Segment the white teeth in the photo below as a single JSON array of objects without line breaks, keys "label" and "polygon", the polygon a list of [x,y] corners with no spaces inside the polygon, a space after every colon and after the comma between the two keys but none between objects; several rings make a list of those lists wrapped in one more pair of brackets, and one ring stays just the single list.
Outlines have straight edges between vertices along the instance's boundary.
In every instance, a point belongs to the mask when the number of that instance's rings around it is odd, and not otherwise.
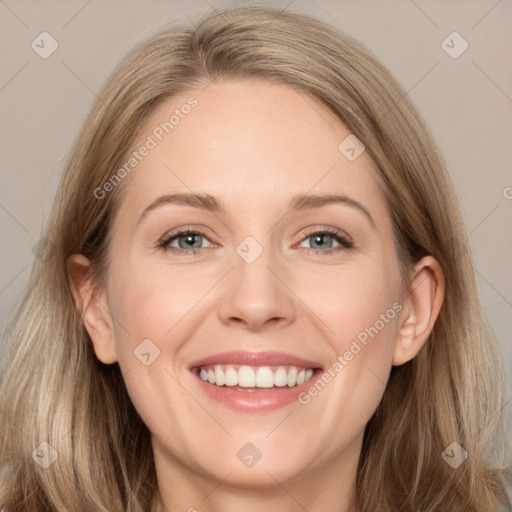
[{"label": "white teeth", "polygon": [[220,386],[224,385],[225,383],[225,375],[221,368],[219,366],[215,366],[215,383]]},{"label": "white teeth", "polygon": [[289,387],[292,387],[296,385],[297,377],[297,368],[293,367],[289,370],[287,378],[287,383]]},{"label": "white teeth", "polygon": [[204,381],[219,386],[239,386],[245,388],[253,388],[292,387],[300,385],[310,380],[314,374],[314,370],[310,368],[306,369],[293,366],[287,366],[271,367],[267,366],[257,367],[253,367],[245,365],[217,365],[199,369],[199,377]]},{"label": "white teeth", "polygon": [[238,383],[240,387],[255,387],[256,383],[256,375],[254,371],[251,367],[247,366],[241,366],[238,372]]},{"label": "white teeth", "polygon": [[274,376],[272,370],[268,367],[261,367],[257,369],[256,378],[256,387],[265,388],[271,388],[274,384]]},{"label": "white teeth", "polygon": [[282,366],[278,368],[274,374],[274,386],[281,387],[288,385],[287,384],[287,376],[286,369]]},{"label": "white teeth", "polygon": [[228,386],[234,386],[238,385],[238,372],[232,367],[227,367],[225,373],[225,385]]}]

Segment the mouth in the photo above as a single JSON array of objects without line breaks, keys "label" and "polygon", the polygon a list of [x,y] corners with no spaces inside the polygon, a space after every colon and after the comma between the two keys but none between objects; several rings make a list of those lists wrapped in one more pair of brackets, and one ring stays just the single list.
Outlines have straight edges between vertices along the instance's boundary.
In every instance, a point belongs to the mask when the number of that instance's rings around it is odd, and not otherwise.
[{"label": "mouth", "polygon": [[213,365],[199,367],[194,370],[202,381],[220,387],[229,387],[240,391],[275,390],[297,387],[312,379],[317,368],[308,368],[293,366],[265,366],[229,365]]},{"label": "mouth", "polygon": [[258,353],[242,352],[232,352],[216,355],[194,363],[189,369],[195,377],[199,387],[207,397],[238,411],[259,412],[264,412],[283,407],[296,401],[299,394],[311,385],[313,381],[323,373],[322,367],[317,363],[285,354],[274,352],[262,352]]}]

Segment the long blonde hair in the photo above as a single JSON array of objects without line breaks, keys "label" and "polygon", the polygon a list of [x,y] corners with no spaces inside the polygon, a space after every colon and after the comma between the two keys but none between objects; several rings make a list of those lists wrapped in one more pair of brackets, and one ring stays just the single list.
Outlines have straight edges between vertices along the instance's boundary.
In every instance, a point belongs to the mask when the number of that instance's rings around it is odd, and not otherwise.
[{"label": "long blonde hair", "polygon": [[[500,354],[479,302],[468,241],[451,183],[431,137],[407,96],[385,68],[358,43],[332,27],[303,14],[255,5],[213,12],[191,27],[169,26],[130,52],[107,82],[87,118],[68,159],[45,231],[47,252],[35,260],[28,285],[14,313],[7,334],[12,348],[0,383],[0,465],[5,471],[4,491],[0,503],[4,511],[148,512],[157,485],[149,433],[130,401],[118,365],[104,365],[95,358],[91,343],[71,294],[66,267],[67,256],[79,252],[91,259],[94,278],[100,282],[108,271],[109,230],[124,183],[100,200],[93,193],[119,169],[144,120],[162,101],[193,86],[221,77],[253,78],[289,85],[324,102],[360,139],[379,168],[384,191],[391,210],[396,244],[404,274],[408,265],[429,253],[440,262],[446,281],[444,304],[431,336],[415,359],[393,370],[381,403],[366,428],[352,504],[361,512],[495,511],[506,502],[502,469],[493,466],[489,456],[492,441],[499,432],[502,379]],[[443,460],[442,452],[455,441],[469,453],[467,460],[455,470]],[[45,469],[35,462],[38,446],[48,457],[57,459]]]}]

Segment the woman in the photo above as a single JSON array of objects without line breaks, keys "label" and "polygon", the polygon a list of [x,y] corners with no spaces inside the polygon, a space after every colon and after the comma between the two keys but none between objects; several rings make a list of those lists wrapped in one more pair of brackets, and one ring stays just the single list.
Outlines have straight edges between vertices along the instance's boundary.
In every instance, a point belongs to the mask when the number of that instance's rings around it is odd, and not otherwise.
[{"label": "woman", "polygon": [[316,510],[349,511],[494,511],[506,506],[502,471],[488,457],[500,425],[501,384],[499,351],[480,308],[466,236],[449,178],[428,131],[396,82],[374,57],[347,36],[305,15],[259,5],[213,13],[192,28],[167,28],[131,53],[108,81],[88,117],[69,158],[45,234],[53,253],[37,261],[11,328],[12,351],[1,382],[1,463],[4,468],[3,511],[35,511]]}]

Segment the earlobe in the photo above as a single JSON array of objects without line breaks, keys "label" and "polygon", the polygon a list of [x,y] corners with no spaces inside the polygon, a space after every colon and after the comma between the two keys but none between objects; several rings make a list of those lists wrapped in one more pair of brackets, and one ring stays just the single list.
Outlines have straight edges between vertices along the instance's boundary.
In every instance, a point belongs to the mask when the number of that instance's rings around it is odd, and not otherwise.
[{"label": "earlobe", "polygon": [[91,263],[86,257],[80,254],[74,254],[67,259],[67,268],[70,285],[74,300],[81,315],[86,329],[92,342],[96,356],[102,363],[111,364],[117,361],[117,356],[115,346],[114,330],[108,305],[106,290],[93,282],[89,273]]},{"label": "earlobe", "polygon": [[415,266],[409,284],[408,293],[402,313],[399,319],[398,329],[395,344],[392,364],[398,366],[403,364],[415,357],[427,340],[434,326],[443,302],[445,281],[443,272],[437,260],[431,256],[425,256]]}]

